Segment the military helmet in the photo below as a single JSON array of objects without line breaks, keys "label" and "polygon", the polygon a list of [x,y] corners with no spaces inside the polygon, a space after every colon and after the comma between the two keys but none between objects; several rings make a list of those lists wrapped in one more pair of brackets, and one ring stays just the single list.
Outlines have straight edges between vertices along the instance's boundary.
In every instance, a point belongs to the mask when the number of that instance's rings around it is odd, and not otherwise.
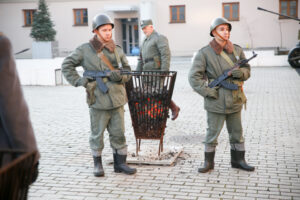
[{"label": "military helmet", "polygon": [[148,20],[142,20],[140,24],[142,29],[149,25],[153,25],[153,23],[151,19],[146,19]]},{"label": "military helmet", "polygon": [[230,23],[229,23],[227,19],[219,17],[220,18],[215,18],[212,22],[210,26],[210,34],[213,38],[214,37],[212,33],[213,30],[218,26],[222,24],[228,24],[229,28],[229,31],[231,31],[232,27]]},{"label": "military helmet", "polygon": [[100,26],[107,24],[111,24],[112,26],[112,28],[114,28],[114,24],[109,16],[108,16],[104,14],[100,14],[96,15],[93,19],[92,24],[92,31],[93,31],[99,27]]}]

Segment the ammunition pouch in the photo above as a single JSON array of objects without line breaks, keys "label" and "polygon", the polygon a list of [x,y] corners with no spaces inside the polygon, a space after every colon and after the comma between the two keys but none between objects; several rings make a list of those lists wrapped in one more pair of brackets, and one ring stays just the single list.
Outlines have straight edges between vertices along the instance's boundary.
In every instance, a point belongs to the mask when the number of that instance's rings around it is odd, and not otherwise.
[{"label": "ammunition pouch", "polygon": [[247,99],[245,95],[243,90],[243,86],[244,82],[243,81],[233,80],[232,79],[232,83],[238,85],[238,90],[232,90],[233,102],[235,104],[246,104],[247,100]]},{"label": "ammunition pouch", "polygon": [[97,84],[97,82],[95,81],[90,81],[92,82],[88,82],[86,88],[86,94],[87,92],[86,100],[88,105],[90,106],[96,102],[96,98],[94,92],[96,88]]}]

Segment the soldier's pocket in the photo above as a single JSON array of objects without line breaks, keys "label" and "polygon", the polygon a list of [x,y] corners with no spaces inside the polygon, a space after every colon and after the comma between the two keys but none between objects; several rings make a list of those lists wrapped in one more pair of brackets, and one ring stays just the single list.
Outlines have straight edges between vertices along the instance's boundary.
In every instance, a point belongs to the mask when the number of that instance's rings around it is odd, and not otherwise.
[{"label": "soldier's pocket", "polygon": [[86,99],[87,103],[90,107],[92,105],[96,102],[96,98],[94,92],[96,88],[97,84],[96,81],[91,81],[93,82],[89,82],[86,87],[86,94],[87,92]]}]

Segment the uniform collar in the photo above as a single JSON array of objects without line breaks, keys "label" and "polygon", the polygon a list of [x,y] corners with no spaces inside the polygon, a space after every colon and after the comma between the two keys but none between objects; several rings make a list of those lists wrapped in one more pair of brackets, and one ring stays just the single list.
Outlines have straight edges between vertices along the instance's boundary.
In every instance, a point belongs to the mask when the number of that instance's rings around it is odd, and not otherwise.
[{"label": "uniform collar", "polygon": [[217,40],[213,39],[209,44],[212,49],[214,50],[216,54],[220,55],[220,53],[224,50],[228,53],[230,54],[233,53],[233,49],[234,49],[232,42],[228,40],[225,46],[224,47],[223,49],[220,44],[215,41]]},{"label": "uniform collar", "polygon": [[152,35],[156,35],[157,33],[154,29],[152,33],[152,34],[145,38],[145,40],[148,40],[154,36]]}]

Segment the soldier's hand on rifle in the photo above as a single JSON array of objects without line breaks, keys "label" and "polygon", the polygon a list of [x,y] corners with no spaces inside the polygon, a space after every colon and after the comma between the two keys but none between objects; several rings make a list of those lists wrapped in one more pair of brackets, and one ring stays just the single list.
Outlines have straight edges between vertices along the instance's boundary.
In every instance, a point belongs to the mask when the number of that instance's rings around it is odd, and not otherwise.
[{"label": "soldier's hand on rifle", "polygon": [[118,82],[122,80],[122,76],[119,70],[115,70],[111,71],[111,73],[109,77],[110,80],[113,81]]},{"label": "soldier's hand on rifle", "polygon": [[238,79],[243,77],[243,73],[242,70],[238,69],[236,69],[231,72],[231,73],[233,77],[233,78],[237,78]]},{"label": "soldier's hand on rifle", "polygon": [[217,89],[218,87],[211,88],[207,87],[207,97],[213,98],[216,99],[218,98],[218,90]]}]

